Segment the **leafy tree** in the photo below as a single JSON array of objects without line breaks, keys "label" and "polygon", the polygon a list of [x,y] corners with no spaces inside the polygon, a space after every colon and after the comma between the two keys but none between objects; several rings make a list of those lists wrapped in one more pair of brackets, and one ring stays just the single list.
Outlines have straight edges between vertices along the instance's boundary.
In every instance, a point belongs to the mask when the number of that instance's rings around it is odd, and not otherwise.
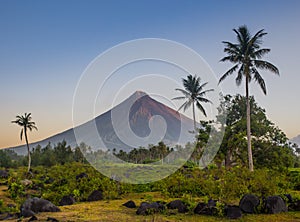
[{"label": "leafy tree", "polygon": [[184,89],[175,89],[183,94],[183,96],[172,98],[175,100],[180,100],[185,99],[186,101],[180,106],[179,110],[184,109],[184,111],[192,105],[193,113],[194,129],[196,133],[196,126],[195,109],[195,105],[196,105],[198,109],[202,112],[204,116],[207,116],[204,108],[201,103],[211,103],[210,99],[205,98],[206,93],[211,91],[215,91],[213,89],[205,90],[204,91],[204,87],[208,84],[208,82],[201,84],[201,82],[200,77],[189,75],[188,75],[186,79],[182,79]]},{"label": "leafy tree", "polygon": [[56,160],[58,163],[63,165],[64,164],[72,161],[73,159],[73,154],[72,150],[70,146],[67,146],[67,144],[65,140],[62,140],[64,141],[58,143],[54,148],[54,153]]},{"label": "leafy tree", "polygon": [[261,48],[262,41],[262,37],[267,34],[263,29],[259,31],[253,36],[250,33],[247,26],[241,26],[237,29],[233,29],[237,36],[237,43],[233,43],[226,41],[222,41],[225,45],[224,52],[226,52],[228,55],[221,59],[222,63],[227,61],[236,64],[231,68],[220,78],[219,83],[237,70],[236,84],[239,86],[241,83],[244,76],[246,84],[246,94],[247,116],[246,122],[247,124],[247,133],[248,159],[249,167],[250,171],[253,171],[252,149],[251,146],[251,129],[250,112],[249,89],[249,84],[251,81],[253,79],[258,82],[265,95],[266,93],[266,87],[265,82],[257,69],[268,70],[276,74],[279,74],[279,70],[272,64],[266,61],[261,60],[264,55],[270,52],[270,49],[265,48]]},{"label": "leafy tree", "polygon": [[8,168],[12,166],[12,160],[8,154],[7,154],[6,150],[0,150],[0,167],[3,167]]},{"label": "leafy tree", "polygon": [[28,172],[30,172],[31,164],[31,160],[29,144],[28,139],[27,130],[29,129],[31,132],[33,129],[38,130],[36,126],[35,127],[35,122],[31,121],[32,120],[31,113],[25,113],[24,116],[20,115],[16,116],[16,120],[12,121],[12,123],[14,123],[22,127],[20,134],[20,138],[22,141],[23,133],[25,138],[27,148],[28,156]]},{"label": "leafy tree", "polygon": [[[269,120],[267,119],[265,110],[257,105],[253,97],[249,97],[251,108],[251,130],[253,138],[253,143],[255,147],[253,153],[254,161],[257,167],[280,168],[292,166],[295,160],[295,155],[289,144],[288,139],[284,133]],[[224,138],[218,153],[217,160],[224,160],[226,168],[239,164],[243,166],[247,164],[247,154],[246,149],[247,145],[246,136],[246,108],[245,110],[246,102],[245,104],[246,98],[240,95],[232,96],[227,95],[222,100],[218,109],[219,113],[217,117],[217,121],[224,122],[225,131]],[[226,121],[224,121],[225,116],[227,116]]]}]

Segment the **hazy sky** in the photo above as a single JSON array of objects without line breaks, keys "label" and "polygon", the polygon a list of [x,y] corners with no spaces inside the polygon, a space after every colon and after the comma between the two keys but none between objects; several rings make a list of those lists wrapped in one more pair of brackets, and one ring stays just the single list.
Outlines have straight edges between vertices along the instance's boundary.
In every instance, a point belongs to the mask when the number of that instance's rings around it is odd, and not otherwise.
[{"label": "hazy sky", "polygon": [[[231,66],[218,61],[224,56],[222,40],[235,41],[235,36],[231,29],[246,24],[253,33],[263,28],[268,32],[264,39],[264,46],[271,48],[271,52],[266,58],[279,68],[281,76],[277,77],[271,73],[262,73],[266,81],[268,95],[264,96],[262,92],[255,84],[251,84],[250,93],[254,95],[259,105],[266,109],[269,118],[290,137],[300,134],[299,101],[300,89],[299,60],[300,45],[299,41],[300,31],[300,1],[296,0],[278,1],[274,0],[230,1],[168,1],[131,1],[65,1],[29,1],[0,0],[0,75],[1,79],[0,96],[1,107],[0,112],[0,147],[7,147],[20,144],[19,135],[20,128],[10,123],[18,113],[31,112],[40,131],[29,134],[31,141],[39,140],[72,127],[72,102],[77,83],[82,73],[94,58],[108,49],[123,42],[139,38],[162,38],[178,42],[187,46],[199,53],[207,62],[218,78]],[[244,93],[244,88],[235,85],[234,77],[227,79],[221,86],[224,93]],[[108,108],[103,105],[102,112]]]}]

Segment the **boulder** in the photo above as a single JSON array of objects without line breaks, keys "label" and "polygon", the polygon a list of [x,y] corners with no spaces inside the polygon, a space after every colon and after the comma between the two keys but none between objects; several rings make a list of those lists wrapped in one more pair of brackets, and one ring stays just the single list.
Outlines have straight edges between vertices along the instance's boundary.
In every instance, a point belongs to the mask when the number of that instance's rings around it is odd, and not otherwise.
[{"label": "boulder", "polygon": [[265,209],[266,213],[273,214],[279,213],[281,212],[285,212],[287,211],[287,207],[283,199],[279,196],[270,196],[265,199]]},{"label": "boulder", "polygon": [[180,200],[174,200],[167,204],[167,207],[170,209],[177,209],[179,213],[186,213],[188,210],[187,206]]},{"label": "boulder", "polygon": [[296,200],[298,201],[295,201],[288,206],[288,210],[291,211],[300,211],[300,200]]},{"label": "boulder", "polygon": [[160,212],[164,210],[165,208],[166,207],[162,204],[157,202],[150,203],[146,202],[142,202],[139,208],[137,209],[136,214],[139,215],[149,215],[151,214]]},{"label": "boulder", "polygon": [[242,212],[252,214],[256,212],[257,212],[257,208],[260,202],[259,198],[255,195],[251,194],[245,194],[240,201],[239,206],[242,211]]},{"label": "boulder", "polygon": [[76,202],[73,196],[71,195],[65,195],[67,196],[63,196],[59,203],[60,206],[71,205],[75,203]]},{"label": "boulder", "polygon": [[7,179],[9,177],[9,173],[5,170],[0,170],[0,178],[4,178]]},{"label": "boulder", "polygon": [[89,195],[87,200],[90,201],[96,201],[103,200],[103,195],[101,191],[97,190],[94,191]]},{"label": "boulder", "polygon": [[195,214],[208,215],[216,215],[217,213],[216,205],[216,201],[212,200],[209,200],[207,204],[202,202],[198,203],[195,209],[194,208],[194,212]]},{"label": "boulder", "polygon": [[26,217],[30,217],[35,215],[35,213],[44,212],[59,212],[60,210],[59,208],[49,201],[41,198],[33,197],[35,198],[29,198],[22,204],[20,209],[21,215],[21,216]]},{"label": "boulder", "polygon": [[127,202],[122,205],[128,208],[136,208],[136,205],[134,201],[131,200]]},{"label": "boulder", "polygon": [[230,219],[237,219],[242,217],[242,213],[239,207],[240,206],[231,206],[229,205],[225,207],[225,215]]}]

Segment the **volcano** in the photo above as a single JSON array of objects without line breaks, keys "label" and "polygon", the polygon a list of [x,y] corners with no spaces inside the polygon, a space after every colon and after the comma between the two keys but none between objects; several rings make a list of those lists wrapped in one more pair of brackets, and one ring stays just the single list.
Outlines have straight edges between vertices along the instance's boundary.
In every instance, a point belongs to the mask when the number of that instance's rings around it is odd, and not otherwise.
[{"label": "volcano", "polygon": [[[137,90],[134,94],[110,110],[98,116],[94,119],[74,128],[65,131],[38,142],[32,143],[30,146],[31,148],[37,145],[46,146],[48,143],[55,144],[64,140],[72,147],[74,147],[82,142],[90,146],[93,150],[102,149],[113,149],[126,151],[143,146],[147,148],[149,144],[156,144],[161,141],[170,146],[177,144],[185,145],[185,143],[194,141],[195,135],[189,132],[193,129],[193,120],[183,115],[171,108],[157,101],[144,92]],[[26,154],[25,146],[14,147],[17,153]]]}]

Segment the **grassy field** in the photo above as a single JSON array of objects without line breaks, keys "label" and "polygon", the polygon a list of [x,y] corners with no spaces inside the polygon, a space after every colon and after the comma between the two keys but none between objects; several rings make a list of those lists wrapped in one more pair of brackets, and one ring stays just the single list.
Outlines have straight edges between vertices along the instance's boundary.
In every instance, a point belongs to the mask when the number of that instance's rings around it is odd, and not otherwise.
[{"label": "grassy field", "polygon": [[[234,221],[255,222],[260,221],[265,222],[300,221],[300,212],[291,212],[272,215],[263,214],[259,215],[244,215],[240,220],[232,220],[225,218],[208,216],[194,215],[188,213],[184,214],[180,214],[175,211],[170,211],[164,214],[158,214],[147,216],[142,216],[136,215],[136,209],[130,209],[121,205],[129,200],[133,200],[138,205],[142,202],[147,200],[147,197],[151,196],[155,200],[160,200],[169,201],[173,199],[163,199],[159,192],[153,192],[155,193],[131,194],[122,197],[122,199],[106,201],[107,200],[92,202],[83,202],[68,206],[60,206],[61,212],[53,213],[40,213],[36,215],[39,221],[47,221],[47,217],[53,217],[60,221],[67,221],[72,222],[82,221],[117,222],[171,222],[180,222],[184,221],[191,222],[200,222],[223,221]],[[1,185],[0,190],[0,199],[4,200],[6,204],[14,202],[7,196],[6,187]],[[28,221],[30,218],[24,218],[20,221]],[[17,221],[19,220],[5,220],[8,221]]]}]

